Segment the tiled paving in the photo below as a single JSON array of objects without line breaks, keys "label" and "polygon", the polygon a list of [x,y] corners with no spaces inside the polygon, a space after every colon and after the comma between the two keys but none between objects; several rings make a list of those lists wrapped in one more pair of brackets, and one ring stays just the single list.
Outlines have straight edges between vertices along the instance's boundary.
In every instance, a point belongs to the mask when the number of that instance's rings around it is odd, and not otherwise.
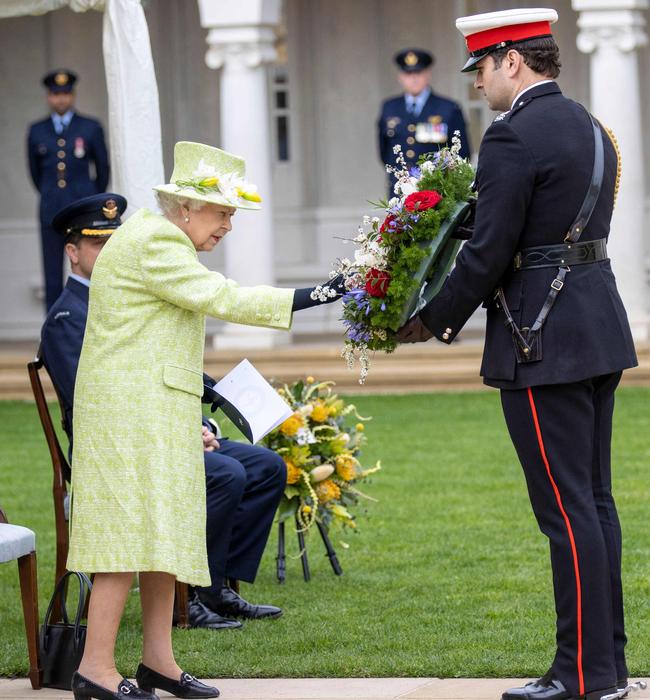
[{"label": "tiled paving", "polygon": [[[526,679],[443,679],[421,678],[354,678],[354,679],[217,679],[204,681],[219,687],[223,700],[499,700],[504,689],[522,684]],[[49,689],[33,691],[27,679],[0,679],[0,699],[65,700],[71,700],[72,693]],[[650,700],[650,689],[630,696],[630,700]],[[160,699],[172,696],[161,692]]]}]

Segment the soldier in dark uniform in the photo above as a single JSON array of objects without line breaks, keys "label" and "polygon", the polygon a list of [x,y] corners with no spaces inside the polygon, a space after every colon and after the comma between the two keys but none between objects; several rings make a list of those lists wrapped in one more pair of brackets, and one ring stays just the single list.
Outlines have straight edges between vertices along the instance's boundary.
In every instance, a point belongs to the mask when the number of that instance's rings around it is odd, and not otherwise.
[{"label": "soldier in dark uniform", "polygon": [[615,390],[623,370],[637,364],[630,328],[605,248],[618,183],[619,159],[615,139],[579,104],[563,96],[555,80],[560,71],[559,53],[549,25],[558,19],[555,10],[521,9],[461,18],[456,23],[465,36],[471,56],[463,70],[477,70],[475,84],[493,110],[504,110],[486,132],[480,147],[476,180],[478,194],[473,235],[458,255],[455,267],[438,295],[398,332],[403,343],[435,338],[450,344],[482,301],[487,308],[486,339],[481,373],[486,384],[499,388],[507,426],[525,474],[532,507],[541,531],[549,538],[557,619],[557,650],[549,671],[538,681],[504,692],[503,700],[596,700],[627,685],[621,575],[621,531],[611,488],[610,449]]},{"label": "soldier in dark uniform", "polygon": [[[419,156],[451,144],[451,139],[455,131],[460,131],[461,145],[460,156],[470,157],[470,146],[464,119],[460,106],[455,102],[433,93],[431,86],[433,58],[431,53],[418,49],[407,49],[396,54],[394,60],[399,69],[399,80],[406,93],[383,102],[378,122],[379,154],[384,165],[396,165],[395,144],[400,146],[406,162],[410,166],[416,165]],[[394,179],[389,175],[389,198],[393,196]]]},{"label": "soldier in dark uniform", "polygon": [[[286,468],[283,460],[271,450],[216,437],[216,424],[204,418],[202,428],[206,478],[208,559],[213,584],[210,588],[198,589],[189,602],[189,619],[191,626],[215,629],[237,628],[242,626],[236,618],[258,619],[280,616],[283,610],[272,605],[255,605],[246,601],[226,584],[229,577],[253,583],[266,544],[274,516],[286,483]],[[71,445],[73,438],[73,420],[72,411],[75,380],[87,320],[91,274],[96,258],[112,233],[121,223],[120,217],[127,207],[126,200],[118,194],[107,193],[84,198],[69,205],[55,215],[52,226],[65,242],[65,250],[70,260],[72,272],[62,293],[50,309],[42,329],[40,350],[44,363],[61,399],[64,415],[64,423]],[[143,425],[143,437],[146,441],[147,426]]]},{"label": "soldier in dark uniform", "polygon": [[[76,74],[68,70],[57,70],[47,74],[42,81],[47,90],[47,101],[52,113],[46,118],[29,126],[27,148],[31,178],[40,195],[40,217],[46,308],[49,309],[61,293],[63,285],[63,239],[52,229],[52,219],[55,213],[66,205],[80,198],[105,191],[109,177],[109,162],[102,127],[98,121],[78,114],[74,111]],[[95,171],[91,175],[91,164]]]}]

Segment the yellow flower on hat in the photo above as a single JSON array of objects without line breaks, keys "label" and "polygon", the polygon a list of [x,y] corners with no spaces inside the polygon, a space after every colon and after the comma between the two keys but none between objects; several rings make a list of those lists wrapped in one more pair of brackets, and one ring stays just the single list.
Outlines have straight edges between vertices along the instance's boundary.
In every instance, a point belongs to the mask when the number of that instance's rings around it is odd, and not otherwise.
[{"label": "yellow flower on hat", "polygon": [[340,487],[330,479],[320,482],[315,488],[316,493],[320,503],[324,504],[330,501],[340,498],[341,492]]},{"label": "yellow flower on hat", "polygon": [[280,432],[286,436],[290,437],[296,435],[300,428],[304,427],[304,420],[300,413],[295,412],[280,425]]},{"label": "yellow flower on hat", "polygon": [[237,188],[237,192],[239,196],[247,201],[258,203],[262,202],[262,199],[258,192],[252,186],[247,189],[241,188]]},{"label": "yellow flower on hat", "polygon": [[219,178],[212,176],[214,177],[208,177],[204,178],[198,183],[200,187],[210,188],[218,186]]}]

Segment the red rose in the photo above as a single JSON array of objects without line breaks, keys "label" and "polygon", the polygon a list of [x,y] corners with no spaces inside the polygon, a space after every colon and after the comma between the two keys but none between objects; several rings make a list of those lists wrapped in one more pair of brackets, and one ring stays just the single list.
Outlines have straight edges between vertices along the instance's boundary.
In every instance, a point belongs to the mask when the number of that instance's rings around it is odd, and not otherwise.
[{"label": "red rose", "polygon": [[409,211],[421,211],[435,207],[442,199],[442,196],[436,191],[422,191],[413,193],[406,198],[404,202],[404,207]]},{"label": "red rose", "polygon": [[400,223],[396,217],[392,214],[388,214],[384,220],[380,228],[380,233],[397,233],[401,231]]},{"label": "red rose", "polygon": [[391,277],[389,273],[372,267],[366,274],[366,279],[365,290],[372,296],[381,298],[385,296],[391,281]]}]

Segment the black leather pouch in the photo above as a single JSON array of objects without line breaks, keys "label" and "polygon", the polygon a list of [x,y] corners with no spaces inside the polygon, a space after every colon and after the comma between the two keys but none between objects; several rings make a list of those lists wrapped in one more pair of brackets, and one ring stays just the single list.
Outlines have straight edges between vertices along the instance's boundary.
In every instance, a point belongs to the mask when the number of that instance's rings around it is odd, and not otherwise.
[{"label": "black leather pouch", "polygon": [[533,331],[526,327],[520,330],[521,340],[516,334],[512,334],[517,362],[520,364],[542,361],[542,328]]}]

